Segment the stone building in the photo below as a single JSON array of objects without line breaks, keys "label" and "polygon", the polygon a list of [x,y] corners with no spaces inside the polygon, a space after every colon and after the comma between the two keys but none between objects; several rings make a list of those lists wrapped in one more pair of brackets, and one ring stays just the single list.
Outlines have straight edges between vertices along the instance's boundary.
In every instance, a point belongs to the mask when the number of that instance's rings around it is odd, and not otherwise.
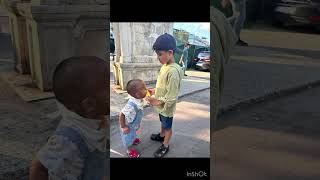
[{"label": "stone building", "polygon": [[137,78],[144,80],[147,84],[149,83],[153,83],[156,81],[158,74],[161,65],[157,59],[156,54],[152,51],[152,46],[158,36],[162,34],[167,33],[173,35],[173,23],[112,23],[115,45],[115,50],[116,56],[115,61],[113,67],[114,69],[115,83],[120,86],[122,90],[126,90],[126,85],[129,80]]},{"label": "stone building", "polygon": [[16,70],[22,74],[30,74],[30,77],[36,86],[43,91],[49,91],[52,87],[52,76],[56,65],[66,58],[73,56],[90,55],[99,57],[108,60],[110,56],[106,54],[108,48],[109,30],[109,10],[110,4],[108,0],[14,0],[0,0],[0,6],[7,12],[12,42],[14,49],[15,58],[14,58]]}]

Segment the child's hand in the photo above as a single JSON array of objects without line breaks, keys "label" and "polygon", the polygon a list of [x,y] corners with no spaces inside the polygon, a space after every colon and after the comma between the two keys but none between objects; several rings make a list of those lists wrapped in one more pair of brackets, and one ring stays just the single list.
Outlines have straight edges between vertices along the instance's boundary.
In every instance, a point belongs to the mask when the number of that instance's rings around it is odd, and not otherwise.
[{"label": "child's hand", "polygon": [[130,132],[130,128],[127,126],[123,127],[125,128],[121,128],[121,129],[124,134],[128,134]]},{"label": "child's hand", "polygon": [[137,125],[136,133],[139,134],[141,134],[140,125],[141,124]]},{"label": "child's hand", "polygon": [[155,89],[154,88],[151,88],[149,89],[148,90],[151,95],[153,95],[155,94]]},{"label": "child's hand", "polygon": [[148,101],[150,105],[154,106],[158,106],[162,105],[162,102],[156,99],[157,98],[150,97],[146,99],[148,100],[146,101]]}]

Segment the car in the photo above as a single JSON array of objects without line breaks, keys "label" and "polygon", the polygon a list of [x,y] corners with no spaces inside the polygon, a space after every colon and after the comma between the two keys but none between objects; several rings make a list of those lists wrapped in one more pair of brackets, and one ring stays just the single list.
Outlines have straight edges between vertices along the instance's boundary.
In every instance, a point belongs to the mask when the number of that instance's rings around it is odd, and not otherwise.
[{"label": "car", "polygon": [[190,57],[190,61],[188,61],[188,67],[194,69],[195,69],[197,61],[200,59],[198,57],[199,53],[200,53],[204,51],[208,51],[209,49],[209,47],[199,47],[197,48],[196,48],[192,51],[194,52],[189,54],[191,55]]},{"label": "car", "polygon": [[278,0],[273,2],[273,14],[272,21],[274,25],[281,26],[293,26],[291,25],[297,26],[301,26],[310,25],[318,29],[320,29],[320,0]]},{"label": "car", "polygon": [[210,70],[210,51],[203,51],[199,53],[197,58],[193,61],[196,61],[195,68],[197,70]]}]

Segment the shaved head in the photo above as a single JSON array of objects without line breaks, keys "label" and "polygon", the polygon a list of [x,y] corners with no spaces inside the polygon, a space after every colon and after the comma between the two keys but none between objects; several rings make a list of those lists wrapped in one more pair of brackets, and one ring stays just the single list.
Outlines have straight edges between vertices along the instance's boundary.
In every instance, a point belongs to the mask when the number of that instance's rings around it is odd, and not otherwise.
[{"label": "shaved head", "polygon": [[[146,88],[145,85],[144,81],[139,79],[132,79],[134,80],[130,80],[127,84],[127,90],[128,94],[136,98],[141,98],[140,95],[141,97],[140,93],[145,93],[140,91],[145,91]],[[138,92],[138,96],[137,94]]]},{"label": "shaved head", "polygon": [[[79,109],[78,106],[87,98],[93,98],[98,99],[99,94],[102,97],[108,93],[110,88],[107,88],[109,75],[109,72],[107,64],[105,61],[97,57],[91,56],[82,56],[78,57],[73,57],[63,60],[56,68],[53,77],[53,91],[58,101],[63,104],[67,107],[74,109]],[[102,99],[106,99],[106,97]]]}]

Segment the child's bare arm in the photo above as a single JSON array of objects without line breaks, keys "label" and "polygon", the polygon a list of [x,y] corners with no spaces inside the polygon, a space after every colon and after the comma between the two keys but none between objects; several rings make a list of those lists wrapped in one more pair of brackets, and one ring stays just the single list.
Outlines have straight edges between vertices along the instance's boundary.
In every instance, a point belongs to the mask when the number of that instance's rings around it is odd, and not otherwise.
[{"label": "child's bare arm", "polygon": [[130,131],[129,127],[126,125],[125,120],[125,115],[121,112],[120,111],[119,120],[120,128],[121,128],[124,134],[128,134]]},{"label": "child's bare arm", "polygon": [[122,128],[126,127],[125,118],[124,114],[121,112],[120,111],[119,118],[119,123],[121,128]]},{"label": "child's bare arm", "polygon": [[38,159],[34,159],[31,164],[29,175],[29,179],[32,180],[48,180],[48,171],[41,163]]},{"label": "child's bare arm", "polygon": [[148,97],[147,100],[152,106],[163,106],[164,104],[164,102],[156,99],[157,98],[152,97]]}]

